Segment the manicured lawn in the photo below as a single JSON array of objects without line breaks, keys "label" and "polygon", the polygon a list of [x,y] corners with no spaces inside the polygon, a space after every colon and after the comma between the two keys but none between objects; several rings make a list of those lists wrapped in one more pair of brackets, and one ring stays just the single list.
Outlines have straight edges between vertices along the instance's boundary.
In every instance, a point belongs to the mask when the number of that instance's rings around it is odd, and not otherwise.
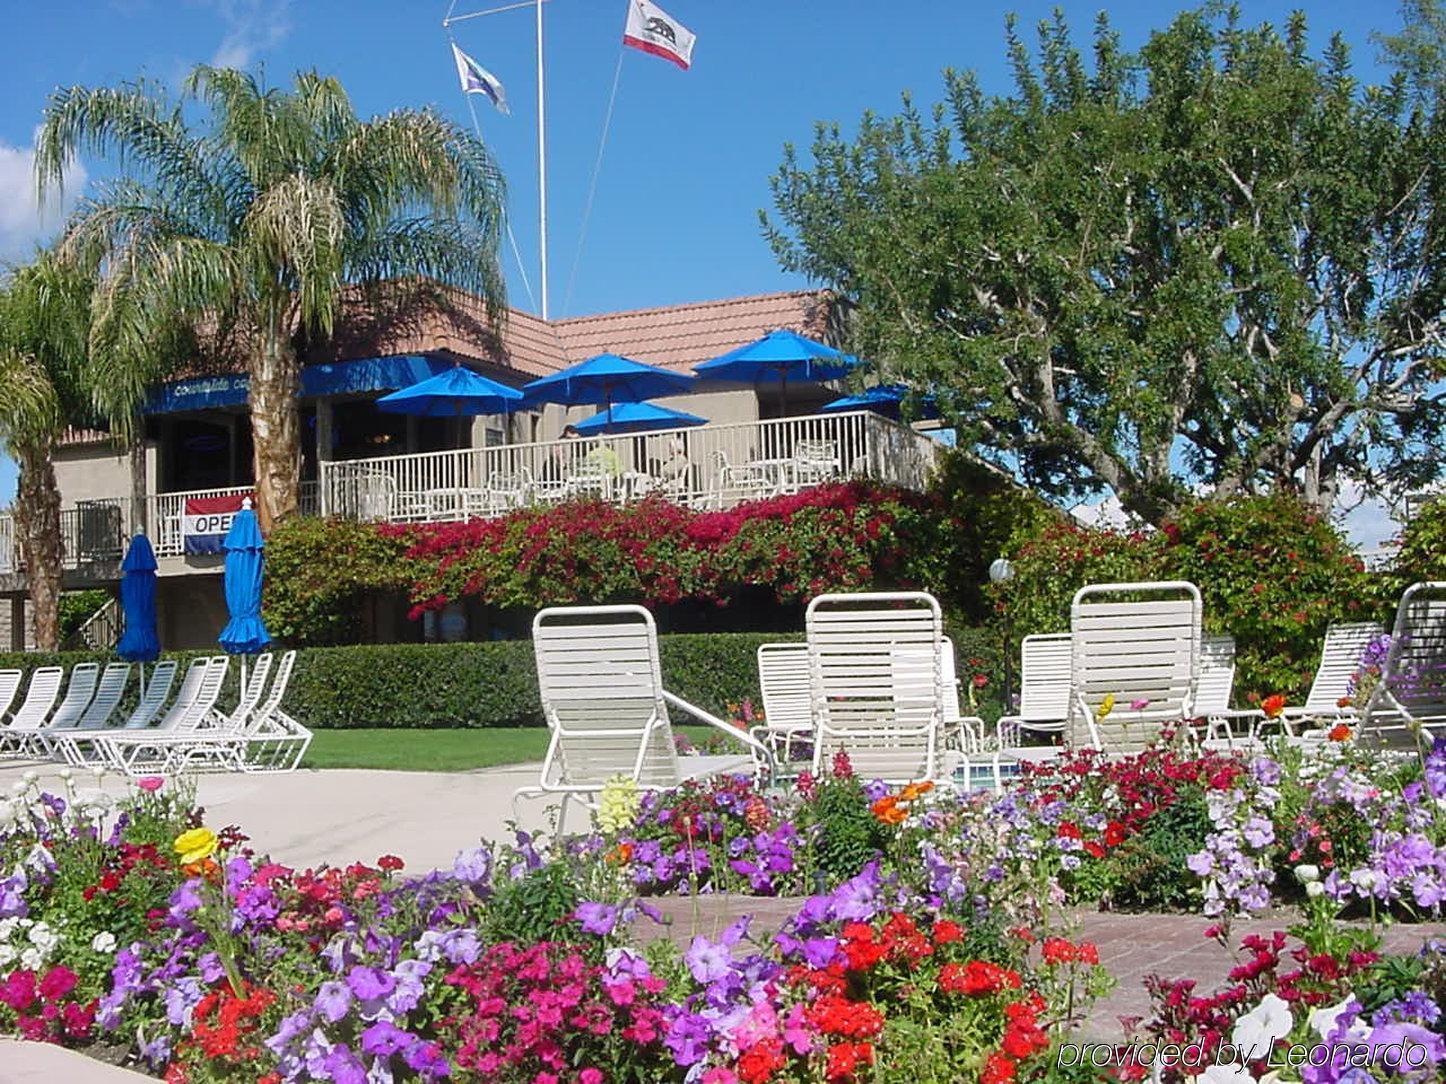
[{"label": "manicured lawn", "polygon": [[[542,728],[490,728],[453,730],[364,729],[316,731],[302,767],[426,771],[462,771],[542,759],[547,747],[547,731]],[[702,738],[707,728],[677,727],[695,741]]]}]

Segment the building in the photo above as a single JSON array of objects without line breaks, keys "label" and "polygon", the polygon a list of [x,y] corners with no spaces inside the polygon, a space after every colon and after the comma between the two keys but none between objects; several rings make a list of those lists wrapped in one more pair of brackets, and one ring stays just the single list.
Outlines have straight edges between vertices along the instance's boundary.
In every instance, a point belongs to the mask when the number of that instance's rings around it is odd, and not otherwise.
[{"label": "building", "polygon": [[[512,309],[497,335],[477,298],[449,292],[445,311],[429,307],[416,316],[350,320],[325,357],[310,357],[302,372],[303,513],[412,523],[493,515],[525,503],[587,493],[625,501],[656,490],[682,502],[714,508],[848,474],[922,487],[939,446],[911,428],[872,413],[817,415],[816,408],[839,393],[837,386],[713,385],[658,403],[708,418],[707,426],[607,439],[609,469],[589,469],[584,445],[560,439],[565,427],[597,409],[548,406],[503,417],[423,418],[380,412],[373,403],[380,396],[461,363],[514,387],[607,351],[682,372],[779,327],[827,339],[829,306],[819,293],[785,292],[549,321]],[[55,459],[61,494],[66,589],[114,585],[127,535],[145,528],[158,555],[161,641],[174,649],[210,645],[225,621],[218,554],[195,553],[198,508],[235,507],[251,487],[252,462],[246,376],[223,367],[158,387],[147,404],[144,446],[132,457],[102,432],[71,431]],[[18,649],[26,628],[25,578],[9,517],[0,514],[0,632]]]}]

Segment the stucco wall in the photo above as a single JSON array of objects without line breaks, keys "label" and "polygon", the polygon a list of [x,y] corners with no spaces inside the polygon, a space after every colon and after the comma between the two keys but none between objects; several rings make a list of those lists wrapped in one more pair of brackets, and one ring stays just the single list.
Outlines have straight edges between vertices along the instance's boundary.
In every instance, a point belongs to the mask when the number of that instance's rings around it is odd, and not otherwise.
[{"label": "stucco wall", "polygon": [[[129,498],[131,491],[131,472],[129,454],[124,452],[117,453],[114,446],[106,444],[90,444],[63,448],[57,451],[53,461],[64,507],[70,507],[82,501],[104,499]],[[147,491],[154,493],[156,488],[157,450],[152,442],[147,442]]]}]

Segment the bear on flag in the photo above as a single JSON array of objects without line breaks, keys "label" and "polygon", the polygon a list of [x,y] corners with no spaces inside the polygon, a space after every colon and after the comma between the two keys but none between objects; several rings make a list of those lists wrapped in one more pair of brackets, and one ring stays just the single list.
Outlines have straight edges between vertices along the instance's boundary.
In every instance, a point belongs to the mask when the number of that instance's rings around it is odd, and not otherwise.
[{"label": "bear on flag", "polygon": [[631,0],[623,40],[624,44],[670,61],[686,71],[690,66],[696,36],[649,0]]}]

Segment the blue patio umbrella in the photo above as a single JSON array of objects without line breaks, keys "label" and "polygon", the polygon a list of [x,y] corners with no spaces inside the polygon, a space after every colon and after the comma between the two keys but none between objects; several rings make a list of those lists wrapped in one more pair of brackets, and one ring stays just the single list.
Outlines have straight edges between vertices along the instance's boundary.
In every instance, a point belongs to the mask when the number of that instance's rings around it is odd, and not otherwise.
[{"label": "blue patio umbrella", "polygon": [[651,398],[689,392],[697,382],[691,375],[648,365],[610,353],[605,353],[525,385],[523,391],[528,403],[549,402],[567,405],[600,405],[611,408],[614,403],[635,403]]},{"label": "blue patio umbrella", "polygon": [[224,541],[224,592],[230,619],[217,640],[224,650],[232,654],[253,654],[270,644],[271,638],[261,617],[264,542],[256,515],[248,498],[235,516]]},{"label": "blue patio umbrella", "polygon": [[141,663],[141,688],[144,695],[144,663],[156,661],[160,653],[156,609],[157,564],[151,545],[144,534],[138,532],[132,539],[121,566],[120,601],[123,616],[124,630],[115,648],[119,657],[127,661]]},{"label": "blue patio umbrella", "polygon": [[574,428],[583,436],[636,433],[687,427],[706,424],[707,419],[688,413],[674,410],[649,403],[626,403],[615,405],[593,416],[575,424]]},{"label": "blue patio umbrella", "polygon": [[763,337],[696,366],[694,371],[702,378],[759,384],[779,383],[786,413],[788,381],[816,382],[839,379],[857,365],[857,359],[837,349],[815,341],[790,330],[774,330]]},{"label": "blue patio umbrella", "polygon": [[[820,413],[839,413],[858,410],[869,410],[895,418],[900,416],[902,404],[909,392],[908,386],[900,384],[889,384],[871,387],[857,394],[842,397],[832,401],[819,408]],[[939,414],[933,397],[926,395],[921,398],[919,418],[937,418]]]},{"label": "blue patio umbrella", "polygon": [[504,414],[519,408],[523,403],[523,393],[458,364],[451,369],[380,398],[376,405],[381,411],[429,417],[443,417]]}]

